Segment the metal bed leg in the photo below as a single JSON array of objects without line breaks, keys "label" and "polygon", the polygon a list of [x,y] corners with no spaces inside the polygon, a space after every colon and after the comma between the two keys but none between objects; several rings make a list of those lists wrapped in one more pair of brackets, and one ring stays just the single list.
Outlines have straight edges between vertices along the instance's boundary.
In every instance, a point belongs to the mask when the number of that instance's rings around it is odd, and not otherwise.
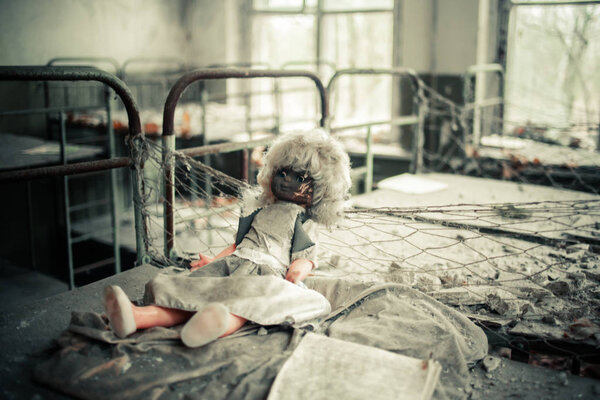
[{"label": "metal bed leg", "polygon": [[[207,131],[206,127],[207,123],[206,113],[207,109],[207,98],[206,89],[203,84],[201,95],[201,104],[204,111],[201,123],[202,123],[203,140],[202,141],[205,146],[208,144],[208,138]],[[212,188],[211,184],[212,180],[210,174],[205,174],[204,182],[205,200],[205,206],[207,210],[211,207],[212,195]],[[210,218],[211,217],[207,216],[207,223],[206,227],[207,237],[207,242],[210,246],[212,243],[212,228],[210,222]],[[210,159],[210,155],[206,153],[203,157],[202,162],[206,165],[210,167],[211,166]]]},{"label": "metal bed leg", "polygon": [[373,158],[372,139],[372,135],[371,126],[367,126],[367,135],[366,139],[367,141],[366,146],[367,144],[366,153],[366,162],[365,185],[365,193],[368,193],[372,191],[373,181],[373,164],[374,166]]},{"label": "metal bed leg", "polygon": [[149,262],[145,242],[144,234],[146,231],[146,224],[144,223],[143,206],[143,195],[145,192],[143,177],[143,167],[137,160],[137,155],[140,151],[141,139],[137,137],[132,141],[131,146],[133,147],[132,152],[135,156],[133,157],[135,163],[132,169],[133,194],[135,227],[136,235],[136,250],[137,256],[136,265],[140,265]]},{"label": "metal bed leg", "polygon": [[279,79],[273,79],[274,99],[274,133],[278,135],[280,133],[281,115],[281,93],[279,83]]},{"label": "metal bed leg", "polygon": [[[68,260],[69,276],[69,290],[73,290],[75,286],[74,277],[74,268],[72,244],[71,231],[70,206],[69,193],[69,183],[68,176],[64,175],[62,179],[63,181],[63,194],[65,218]],[[66,150],[66,120],[64,112],[60,112],[60,138],[61,142],[60,149],[61,161],[63,165],[67,165]]]},{"label": "metal bed leg", "polygon": [[37,270],[36,262],[35,247],[34,217],[33,214],[33,206],[31,192],[31,182],[27,180],[26,188],[26,192],[28,207],[28,218],[29,230],[30,246],[31,260],[33,271]]},{"label": "metal bed leg", "polygon": [[[174,134],[169,136],[163,136],[163,150],[162,159],[164,167],[163,183],[162,188],[164,198],[163,211],[163,218],[174,218],[173,210],[175,198],[175,160],[172,153],[175,151],[175,138]],[[175,254],[175,250],[174,246],[175,242],[175,235],[174,231],[164,230],[164,255],[167,259],[171,259]],[[170,226],[174,226],[174,221],[168,225]]]},{"label": "metal bed leg", "polygon": [[[110,169],[110,197],[111,219],[113,230],[112,234],[114,259],[114,273],[117,274],[121,272],[120,245],[119,237],[120,215],[118,202],[119,196],[118,195],[119,191],[117,175],[117,171],[114,169]],[[112,126],[111,103],[111,90],[106,88],[105,93],[106,101],[107,123],[107,132],[109,140],[109,154],[110,158],[116,157],[116,148],[113,125]]]},{"label": "metal bed leg", "polygon": [[415,98],[414,107],[416,108],[418,117],[418,122],[415,126],[414,130],[413,143],[413,157],[410,168],[410,172],[414,174],[421,173],[423,169],[423,157],[424,135],[424,119],[425,117],[423,108],[419,102],[419,98],[418,94]]}]

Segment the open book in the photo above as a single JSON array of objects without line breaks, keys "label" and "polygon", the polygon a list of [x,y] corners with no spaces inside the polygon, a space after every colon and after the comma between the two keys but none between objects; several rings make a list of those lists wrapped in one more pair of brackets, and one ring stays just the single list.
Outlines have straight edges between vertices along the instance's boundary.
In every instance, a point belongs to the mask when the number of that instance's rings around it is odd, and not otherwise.
[{"label": "open book", "polygon": [[378,400],[376,399],[430,399],[438,382],[441,369],[440,364],[433,360],[422,360],[397,354],[372,347],[309,333],[304,338],[284,365],[273,383],[268,400],[319,399],[347,400],[356,399]]}]

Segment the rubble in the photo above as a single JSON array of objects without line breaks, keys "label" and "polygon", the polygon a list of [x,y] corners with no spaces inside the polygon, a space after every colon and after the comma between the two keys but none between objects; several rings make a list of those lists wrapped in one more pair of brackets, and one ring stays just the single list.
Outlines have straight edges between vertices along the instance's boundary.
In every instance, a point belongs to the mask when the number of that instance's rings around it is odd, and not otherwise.
[{"label": "rubble", "polygon": [[586,318],[580,318],[573,323],[569,327],[569,331],[564,334],[571,338],[582,340],[590,338],[596,340],[600,345],[600,326],[592,322]]},{"label": "rubble", "polygon": [[558,321],[557,320],[554,316],[549,315],[545,315],[542,317],[542,321],[545,323],[552,325],[558,325]]},{"label": "rubble", "polygon": [[569,384],[568,376],[567,376],[566,372],[563,371],[559,373],[558,378],[559,382],[564,386],[568,386]]},{"label": "rubble", "polygon": [[546,324],[529,321],[520,321],[513,328],[508,329],[508,333],[512,335],[524,336],[529,337],[541,337],[549,339],[554,339],[561,340],[564,336],[564,329],[559,326],[551,326]]},{"label": "rubble", "polygon": [[442,289],[429,293],[436,299],[446,304],[457,305],[467,305],[486,304],[490,301],[494,303],[500,299],[504,301],[511,300],[517,300],[516,296],[510,292],[497,286],[474,286],[470,287],[458,287]]},{"label": "rubble", "polygon": [[515,299],[507,299],[503,298],[497,294],[489,294],[486,303],[490,308],[493,311],[501,315],[509,317],[519,317],[528,312],[533,312],[534,308],[529,301],[525,300]]},{"label": "rubble", "polygon": [[487,355],[482,361],[483,368],[488,372],[494,371],[496,369],[501,365],[501,359],[490,355]]},{"label": "rubble", "polygon": [[401,267],[397,262],[392,262],[389,267],[389,273],[386,277],[386,281],[408,285],[422,292],[427,293],[442,287],[442,282],[438,276],[426,273],[420,273],[410,269]]},{"label": "rubble", "polygon": [[264,327],[261,326],[258,330],[257,333],[258,336],[264,336],[268,334],[268,330]]},{"label": "rubble", "polygon": [[546,285],[546,288],[552,292],[555,295],[560,297],[565,296],[569,294],[571,289],[568,283],[564,281],[557,280],[551,282]]}]

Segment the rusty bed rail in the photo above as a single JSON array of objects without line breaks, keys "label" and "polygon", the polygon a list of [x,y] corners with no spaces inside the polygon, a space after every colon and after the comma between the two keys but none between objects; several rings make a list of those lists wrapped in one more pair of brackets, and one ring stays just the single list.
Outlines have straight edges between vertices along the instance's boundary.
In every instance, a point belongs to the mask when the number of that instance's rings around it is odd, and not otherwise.
[{"label": "rusty bed rail", "polygon": [[127,86],[119,78],[112,74],[95,68],[89,67],[55,66],[0,66],[0,81],[95,81],[100,82],[112,88],[121,99],[126,109],[129,122],[129,132],[131,137],[135,137],[142,134],[141,124],[137,104]]},{"label": "rusty bed rail", "polygon": [[99,68],[98,65],[109,65],[115,70],[110,72],[118,76],[119,70],[119,65],[117,61],[113,58],[109,57],[57,57],[49,60],[46,65],[49,66],[70,66],[72,67],[77,66],[88,67],[92,65],[97,68],[102,70],[105,68]]}]

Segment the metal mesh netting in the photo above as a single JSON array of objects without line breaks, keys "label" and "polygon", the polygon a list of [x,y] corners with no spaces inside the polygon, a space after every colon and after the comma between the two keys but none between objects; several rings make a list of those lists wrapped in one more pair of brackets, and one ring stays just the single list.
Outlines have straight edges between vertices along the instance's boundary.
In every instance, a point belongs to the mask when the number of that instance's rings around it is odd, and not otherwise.
[{"label": "metal mesh netting", "polygon": [[[354,208],[347,211],[345,221],[331,231],[321,229],[318,274],[362,281],[396,282],[411,286],[445,303],[459,308],[472,318],[486,324],[509,326],[512,332],[528,332],[536,323],[554,336],[572,335],[576,339],[593,340],[598,331],[570,329],[570,324],[585,317],[593,326],[600,318],[600,200],[590,195],[583,199],[520,203],[470,204],[412,207]],[[175,248],[182,261],[196,259],[198,253],[214,255],[233,242],[240,210],[239,191],[248,184],[217,171],[181,153],[175,153],[176,163]],[[162,208],[164,200],[160,194],[160,146],[149,142],[150,156],[146,166],[145,180],[147,192],[146,212],[150,253],[157,264],[171,264],[163,255],[163,235]]]},{"label": "metal mesh netting", "polygon": [[[500,333],[498,345],[505,346],[529,362],[543,364],[546,359],[538,354],[538,346],[546,351],[550,348],[568,358],[565,368],[578,369],[590,358],[598,357],[597,347],[600,337],[600,202],[598,198],[599,154],[586,149],[558,146],[512,135],[494,135],[488,129],[478,149],[468,144],[471,120],[470,112],[435,92],[420,81],[419,103],[428,118],[424,151],[424,170],[466,192],[465,184],[480,185],[482,181],[462,181],[453,179],[486,179],[497,195],[454,197],[448,199],[432,194],[427,201],[392,201],[393,207],[381,207],[379,191],[355,197],[343,223],[330,231],[321,229],[319,244],[319,267],[315,274],[374,282],[393,282],[408,285],[460,310],[491,333]],[[249,185],[241,180],[241,168],[248,159],[239,152],[193,159],[180,152],[172,152],[175,163],[175,252],[181,265],[198,258],[198,254],[215,255],[233,242],[241,209],[240,192]],[[144,170],[145,189],[144,212],[148,228],[146,240],[151,257],[156,264],[169,265],[175,263],[164,255],[163,198],[162,194],[163,150],[159,143],[146,140],[148,158]],[[501,117],[496,110],[482,113],[482,124],[493,128]],[[263,148],[258,148],[250,156],[252,168],[259,167]],[[581,346],[576,350],[564,341],[576,341]],[[528,194],[514,197],[510,191]],[[576,188],[580,191],[565,191],[561,188]],[[546,186],[526,185],[538,182]]]},{"label": "metal mesh netting", "polygon": [[[232,243],[240,214],[240,190],[250,185],[245,182],[232,177],[180,152],[172,153],[175,164],[175,203],[173,207],[175,226],[175,250],[178,256],[188,260],[197,257],[198,253],[213,255]],[[169,265],[174,262],[164,255],[164,223],[163,216],[165,199],[163,195],[162,182],[164,170],[162,157],[163,147],[157,142],[146,140],[145,147],[148,157],[145,163],[143,175],[145,194],[143,211],[146,228],[144,240],[153,261],[159,265]]]}]

